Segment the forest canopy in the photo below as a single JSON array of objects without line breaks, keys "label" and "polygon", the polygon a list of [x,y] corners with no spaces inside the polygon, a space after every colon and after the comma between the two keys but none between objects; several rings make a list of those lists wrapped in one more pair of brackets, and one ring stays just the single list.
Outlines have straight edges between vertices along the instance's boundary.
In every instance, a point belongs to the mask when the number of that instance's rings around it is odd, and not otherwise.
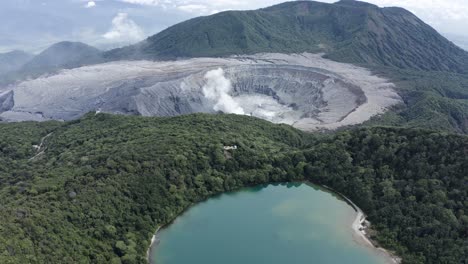
[{"label": "forest canopy", "polygon": [[[263,120],[244,116],[199,114],[169,118],[125,116],[92,113],[76,121],[62,122],[0,124],[0,263],[146,263],[145,254],[155,229],[168,223],[189,206],[213,195],[243,187],[267,183],[305,180],[328,186],[346,195],[367,213],[376,232],[373,238],[383,247],[394,251],[403,258],[403,263],[465,263],[468,259],[468,222],[467,207],[468,137],[416,129],[394,128],[360,128],[329,134],[308,134],[286,125],[275,125]],[[238,149],[225,150],[224,146],[234,146]]]}]

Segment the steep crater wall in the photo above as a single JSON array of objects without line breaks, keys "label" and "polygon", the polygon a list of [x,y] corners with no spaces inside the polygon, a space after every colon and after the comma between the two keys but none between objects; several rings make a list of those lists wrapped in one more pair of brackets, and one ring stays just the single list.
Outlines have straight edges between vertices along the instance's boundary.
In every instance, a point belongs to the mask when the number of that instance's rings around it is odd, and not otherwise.
[{"label": "steep crater wall", "polygon": [[[245,111],[246,113],[278,123],[285,123],[293,125],[298,121],[306,119],[317,124],[324,123],[337,122],[341,120],[367,100],[365,94],[360,88],[345,81],[334,73],[315,68],[282,64],[284,65],[253,65],[233,67],[226,70],[226,77],[233,82],[233,97]],[[331,115],[329,109],[334,109]]]},{"label": "steep crater wall", "polygon": [[[384,79],[372,75],[367,70],[347,64],[333,62],[312,54],[287,55],[283,54],[261,54],[256,56],[224,58],[201,58],[182,61],[164,62],[137,61],[131,62],[115,62],[62,71],[56,75],[43,77],[21,83],[0,92],[0,118],[5,121],[42,120],[56,119],[61,120],[75,119],[90,111],[100,111],[121,114],[132,114],[150,116],[172,116],[197,112],[216,113],[221,100],[225,100],[241,109],[240,113],[259,117],[273,122],[290,124],[304,130],[313,130],[323,128],[333,129],[344,125],[357,124],[369,119],[373,115],[382,113],[390,106],[400,102],[400,98],[393,90],[393,85]],[[223,92],[212,97],[206,94],[206,85],[216,86],[218,82],[225,86]],[[206,73],[223,68],[222,74],[211,85]]]},{"label": "steep crater wall", "polygon": [[[229,94],[236,103],[242,108],[244,113],[278,123],[294,124],[302,120],[314,124],[338,122],[343,119],[350,113],[367,101],[365,94],[359,87],[346,82],[334,74],[319,69],[290,65],[249,64],[237,66],[224,67],[225,76],[232,84]],[[209,101],[203,93],[203,88],[207,83],[204,77],[206,70],[191,75],[157,83],[149,87],[145,87],[140,94],[136,97],[138,112],[144,115],[170,116],[198,112],[214,112],[214,101]]]}]

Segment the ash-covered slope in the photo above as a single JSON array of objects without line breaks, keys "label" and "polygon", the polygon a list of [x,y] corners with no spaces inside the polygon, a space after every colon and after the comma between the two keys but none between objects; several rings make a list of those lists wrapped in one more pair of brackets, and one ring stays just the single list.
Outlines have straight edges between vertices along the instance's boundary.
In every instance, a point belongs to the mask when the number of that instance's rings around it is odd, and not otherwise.
[{"label": "ash-covered slope", "polygon": [[161,62],[139,61],[123,61],[89,66],[63,71],[59,74],[24,82],[0,93],[0,118],[7,121],[60,119],[67,120],[78,118],[87,112],[93,111],[150,116],[170,116],[200,112],[214,113],[218,111],[256,116],[277,123],[287,123],[305,130],[312,130],[320,128],[336,128],[341,126],[362,123],[374,115],[382,113],[389,107],[400,102],[400,98],[393,90],[393,85],[384,79],[374,76],[367,70],[352,65],[334,62],[312,54],[293,55],[277,54],[262,54],[250,56],[223,58],[202,58],[186,60]]},{"label": "ash-covered slope", "polygon": [[209,16],[196,18],[173,26],[136,45],[110,51],[104,54],[108,60],[131,59],[171,59],[180,57],[223,56],[237,54],[250,54],[262,52],[301,53],[302,52],[325,52],[329,58],[337,61],[427,70],[468,72],[468,53],[446,39],[410,12],[401,8],[382,8],[362,2],[347,0],[343,0],[334,4],[330,4],[310,1],[293,1],[254,11],[229,11]]}]

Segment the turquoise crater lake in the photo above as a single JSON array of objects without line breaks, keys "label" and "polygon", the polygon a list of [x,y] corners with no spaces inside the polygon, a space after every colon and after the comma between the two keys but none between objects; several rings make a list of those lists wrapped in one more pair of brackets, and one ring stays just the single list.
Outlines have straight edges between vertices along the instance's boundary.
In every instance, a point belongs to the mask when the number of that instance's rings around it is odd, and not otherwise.
[{"label": "turquoise crater lake", "polygon": [[316,186],[303,183],[290,183],[278,185],[268,185],[260,187],[243,189],[239,191],[218,196],[196,205],[180,216],[171,225],[157,233],[158,242],[153,244],[150,253],[151,264],[183,264],[192,263],[215,264],[252,264],[267,263],[271,264],[282,263],[308,264],[313,263],[343,263],[372,264],[385,263],[385,260],[372,249],[357,243],[351,226],[356,216],[355,210],[348,204],[334,195]]}]

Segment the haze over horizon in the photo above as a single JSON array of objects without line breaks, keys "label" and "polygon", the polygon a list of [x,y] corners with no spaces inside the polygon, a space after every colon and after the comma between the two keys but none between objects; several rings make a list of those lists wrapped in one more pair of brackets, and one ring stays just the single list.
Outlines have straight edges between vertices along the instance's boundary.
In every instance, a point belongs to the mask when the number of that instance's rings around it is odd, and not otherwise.
[{"label": "haze over horizon", "polygon": [[[202,15],[207,15],[226,10],[240,10],[261,8],[284,2],[283,0],[263,0],[257,1],[235,0],[220,0],[216,1],[202,0],[99,0],[92,1],[82,0],[45,0],[41,1],[23,0],[7,0],[0,3],[0,34],[4,37],[0,38],[0,52],[7,52],[13,50],[23,50],[36,53],[59,41],[80,41],[104,49],[109,49],[135,43],[168,27],[188,19]],[[408,9],[462,48],[468,49],[468,34],[464,28],[468,21],[468,3],[464,0],[445,1],[441,0],[432,0],[430,4],[423,0],[369,0],[368,2],[381,6],[398,6]],[[320,2],[333,3],[337,0],[320,0]],[[17,29],[12,32],[11,28]]]}]

